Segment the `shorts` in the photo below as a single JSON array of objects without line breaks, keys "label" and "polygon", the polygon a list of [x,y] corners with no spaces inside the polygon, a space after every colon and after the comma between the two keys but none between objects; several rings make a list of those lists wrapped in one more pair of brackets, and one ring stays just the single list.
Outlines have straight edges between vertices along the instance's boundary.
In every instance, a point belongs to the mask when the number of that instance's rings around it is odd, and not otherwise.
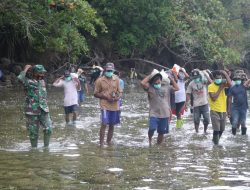
[{"label": "shorts", "polygon": [[208,125],[210,122],[209,107],[207,103],[206,105],[198,106],[193,108],[193,117],[194,123],[195,125],[199,125],[201,117],[202,114],[203,118],[203,123],[204,125]]},{"label": "shorts", "polygon": [[120,110],[116,111],[102,110],[101,111],[101,123],[104,125],[115,125],[120,123]]},{"label": "shorts", "polygon": [[169,125],[168,118],[162,118],[150,117],[149,120],[149,132],[153,133],[156,129],[158,133],[159,134],[165,134],[169,133]]},{"label": "shorts", "polygon": [[226,112],[216,112],[211,110],[210,113],[211,120],[213,129],[215,131],[223,131],[225,130],[226,120]]},{"label": "shorts", "polygon": [[85,99],[85,94],[83,90],[79,91],[78,92],[78,100],[81,104]]},{"label": "shorts", "polygon": [[246,118],[247,110],[245,109],[238,110],[236,109],[232,109],[231,115],[231,119],[232,127],[235,128],[239,125],[238,124],[242,125],[244,128],[246,125]]},{"label": "shorts", "polygon": [[77,104],[69,106],[64,106],[65,114],[67,114],[72,113],[77,111]]}]

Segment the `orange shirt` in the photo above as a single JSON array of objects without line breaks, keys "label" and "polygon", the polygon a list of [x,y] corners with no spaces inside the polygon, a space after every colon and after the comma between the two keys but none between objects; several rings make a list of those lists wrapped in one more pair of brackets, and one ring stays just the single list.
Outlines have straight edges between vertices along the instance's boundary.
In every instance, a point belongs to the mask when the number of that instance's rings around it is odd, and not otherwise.
[{"label": "orange shirt", "polygon": [[[119,85],[119,80],[118,76],[115,75],[110,78],[110,79],[104,76],[101,77],[97,79],[95,83],[94,94],[97,93],[101,93],[105,95],[106,96],[112,96],[114,93],[118,95],[122,92]],[[119,110],[119,106],[118,101],[110,102],[104,99],[100,99],[100,105],[101,109],[103,109],[111,111],[117,111]]]}]

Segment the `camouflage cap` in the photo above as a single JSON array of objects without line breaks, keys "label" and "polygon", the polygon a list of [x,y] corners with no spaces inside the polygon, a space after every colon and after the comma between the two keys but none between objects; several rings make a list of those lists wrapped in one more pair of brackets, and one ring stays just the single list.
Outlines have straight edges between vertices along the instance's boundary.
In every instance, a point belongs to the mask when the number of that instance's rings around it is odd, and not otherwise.
[{"label": "camouflage cap", "polygon": [[42,73],[47,72],[44,67],[43,65],[34,65],[33,68],[33,72],[40,73]]}]

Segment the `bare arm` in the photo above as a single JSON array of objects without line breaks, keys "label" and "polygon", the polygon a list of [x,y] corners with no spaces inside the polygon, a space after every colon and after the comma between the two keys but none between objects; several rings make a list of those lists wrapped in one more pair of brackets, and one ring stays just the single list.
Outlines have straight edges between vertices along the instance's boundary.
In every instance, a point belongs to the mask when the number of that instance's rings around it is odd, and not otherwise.
[{"label": "bare arm", "polygon": [[78,91],[79,90],[81,89],[81,88],[79,79],[75,77],[73,77],[73,80]]},{"label": "bare arm", "polygon": [[232,84],[231,80],[229,76],[226,72],[227,71],[222,70],[221,72],[225,77],[227,82],[227,86],[230,87],[232,86]]},{"label": "bare arm", "polygon": [[190,99],[190,94],[188,93],[186,93],[186,100],[184,106],[185,110],[187,110],[187,105]]},{"label": "bare arm", "polygon": [[250,79],[246,80],[248,81],[245,81],[243,85],[246,87],[249,87],[250,83]]},{"label": "bare arm", "polygon": [[65,77],[63,76],[62,76],[58,78],[53,82],[53,86],[58,87],[61,85],[58,85],[60,81]]},{"label": "bare arm", "polygon": [[208,73],[206,72],[208,71],[203,71],[204,74],[208,81],[207,80],[207,85],[212,83],[213,81],[210,77]]},{"label": "bare arm", "polygon": [[86,82],[84,86],[85,88],[87,96],[89,94],[89,90],[88,85]]},{"label": "bare arm", "polygon": [[225,85],[223,84],[221,84],[217,92],[213,93],[214,92],[209,92],[209,94],[210,98],[214,101],[216,101],[216,100],[220,94],[223,89],[224,91]]},{"label": "bare arm", "polygon": [[186,78],[189,78],[190,77],[184,68],[180,68],[180,69],[184,74]]},{"label": "bare arm", "polygon": [[231,116],[231,108],[232,96],[228,96],[227,99],[228,97],[227,104],[227,112],[229,119]]},{"label": "bare arm", "polygon": [[146,90],[149,88],[150,85],[149,82],[151,76],[149,75],[145,77],[141,82],[141,85],[145,91]]},{"label": "bare arm", "polygon": [[172,83],[174,91],[178,91],[179,89],[178,85],[177,84],[173,78],[169,77],[171,83]]}]

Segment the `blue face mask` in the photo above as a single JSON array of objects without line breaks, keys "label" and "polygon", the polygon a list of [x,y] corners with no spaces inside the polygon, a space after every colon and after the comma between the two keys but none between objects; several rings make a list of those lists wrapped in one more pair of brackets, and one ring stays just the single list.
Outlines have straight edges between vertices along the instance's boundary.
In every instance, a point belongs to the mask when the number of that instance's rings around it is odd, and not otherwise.
[{"label": "blue face mask", "polygon": [[198,78],[194,79],[195,84],[196,83],[199,83],[200,82],[200,78]]},{"label": "blue face mask", "polygon": [[222,83],[222,79],[216,79],[214,80],[215,84],[217,84],[218,85]]},{"label": "blue face mask", "polygon": [[72,80],[72,77],[70,76],[66,77],[65,78],[66,83],[67,82]]},{"label": "blue face mask", "polygon": [[153,85],[155,89],[160,89],[161,88],[161,84],[155,84]]},{"label": "blue face mask", "polygon": [[241,80],[236,80],[235,83],[235,85],[240,85],[241,84]]},{"label": "blue face mask", "polygon": [[113,71],[106,71],[105,74],[106,77],[111,78],[113,75]]}]

